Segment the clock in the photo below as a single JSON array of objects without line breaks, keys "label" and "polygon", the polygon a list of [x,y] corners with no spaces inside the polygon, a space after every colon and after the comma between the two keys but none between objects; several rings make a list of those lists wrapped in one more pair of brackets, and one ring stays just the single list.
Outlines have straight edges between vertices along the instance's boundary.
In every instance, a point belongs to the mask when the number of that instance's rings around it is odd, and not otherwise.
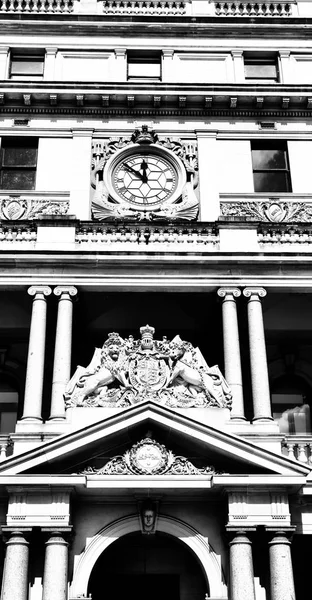
[{"label": "clock", "polygon": [[155,144],[132,144],[115,153],[109,160],[104,168],[103,177],[104,184],[110,196],[115,202],[127,205],[133,210],[149,212],[158,208],[164,204],[175,202],[179,199],[186,182],[186,173],[182,161],[173,152]]}]

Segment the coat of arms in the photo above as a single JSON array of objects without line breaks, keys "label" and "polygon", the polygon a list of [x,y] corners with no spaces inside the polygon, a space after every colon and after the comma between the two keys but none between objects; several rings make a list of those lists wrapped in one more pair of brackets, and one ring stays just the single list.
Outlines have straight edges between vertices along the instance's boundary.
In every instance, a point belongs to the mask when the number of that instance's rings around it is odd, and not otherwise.
[{"label": "coat of arms", "polygon": [[200,407],[211,406],[230,408],[232,396],[231,391],[217,365],[209,368],[199,349],[177,336],[170,341],[165,337],[161,340],[154,340],[155,329],[147,325],[140,329],[141,339],[136,340],[131,336],[125,340],[117,333],[110,333],[102,348],[96,348],[92,361],[87,368],[79,367],[67,386],[65,394],[66,407],[87,406],[125,407],[148,399],[172,407]]}]

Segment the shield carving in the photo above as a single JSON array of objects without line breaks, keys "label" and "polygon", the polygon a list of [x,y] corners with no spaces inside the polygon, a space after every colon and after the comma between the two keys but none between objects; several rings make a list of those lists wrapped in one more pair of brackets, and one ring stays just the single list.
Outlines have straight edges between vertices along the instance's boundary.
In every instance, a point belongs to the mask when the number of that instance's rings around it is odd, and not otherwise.
[{"label": "shield carving", "polygon": [[137,390],[141,392],[146,391],[157,391],[163,388],[166,384],[169,378],[169,369],[164,360],[155,358],[148,356],[143,356],[131,360],[129,367],[129,377],[131,385]]}]

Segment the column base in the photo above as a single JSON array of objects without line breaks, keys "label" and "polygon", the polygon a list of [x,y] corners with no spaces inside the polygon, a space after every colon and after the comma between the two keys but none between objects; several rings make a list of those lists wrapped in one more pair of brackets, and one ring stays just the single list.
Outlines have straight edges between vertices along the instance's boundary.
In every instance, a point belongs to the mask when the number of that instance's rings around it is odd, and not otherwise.
[{"label": "column base", "polygon": [[31,416],[27,416],[25,417],[21,417],[21,419],[20,420],[24,422],[42,423],[43,421],[43,419],[38,417]]},{"label": "column base", "polygon": [[254,417],[251,422],[257,424],[266,423],[270,423],[274,422],[274,421],[273,417]]},{"label": "column base", "polygon": [[230,417],[230,421],[233,422],[239,422],[237,423],[241,422],[246,423],[247,421],[246,417],[238,416],[233,415],[233,416]]},{"label": "column base", "polygon": [[66,419],[66,415],[62,416],[61,415],[57,416],[53,416],[49,417],[48,421],[49,423],[54,422],[64,422]]}]

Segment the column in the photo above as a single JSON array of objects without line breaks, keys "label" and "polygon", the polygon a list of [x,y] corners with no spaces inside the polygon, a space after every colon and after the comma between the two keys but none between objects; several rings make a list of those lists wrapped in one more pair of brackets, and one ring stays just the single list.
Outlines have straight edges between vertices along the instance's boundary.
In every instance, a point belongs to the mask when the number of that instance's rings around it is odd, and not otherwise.
[{"label": "column", "polygon": [[126,47],[115,48],[115,52],[114,75],[114,81],[118,82],[123,82],[127,81],[127,51]]},{"label": "column", "polygon": [[266,291],[262,288],[245,288],[242,293],[248,300],[248,304],[247,308],[248,312],[249,345],[250,357],[251,377],[254,415],[253,421],[259,420],[264,421],[272,420],[270,394],[268,373],[265,340],[261,299],[266,296]]},{"label": "column", "polygon": [[42,397],[44,370],[45,349],[46,329],[46,313],[47,309],[46,302],[46,296],[51,295],[51,288],[47,286],[33,286],[28,289],[28,293],[34,297],[32,311],[29,342],[25,391],[23,419],[41,421]]},{"label": "column", "polygon": [[232,54],[234,70],[234,79],[235,83],[245,83],[244,61],[243,55],[243,51],[241,50],[234,50],[230,53]]},{"label": "column", "polygon": [[[67,600],[68,576],[68,544],[64,537],[64,532],[56,531],[49,531],[46,543],[43,583],[43,593],[42,600]],[[48,532],[44,528],[42,532]]]},{"label": "column", "polygon": [[0,79],[3,80],[7,79],[9,75],[9,50],[10,50],[8,46],[4,46],[0,48]]},{"label": "column", "polygon": [[230,596],[231,600],[255,600],[254,575],[252,553],[252,545],[245,531],[237,531],[229,545],[230,549]]},{"label": "column", "polygon": [[59,297],[58,308],[56,333],[53,374],[52,385],[52,394],[50,419],[58,420],[65,418],[65,409],[63,395],[65,387],[70,378],[71,360],[72,335],[73,298],[77,293],[77,289],[72,286],[59,286],[54,289],[54,294]]},{"label": "column", "polygon": [[270,575],[271,600],[295,600],[295,593],[291,555],[290,548],[291,544],[285,532],[275,532],[273,539],[269,543]]},{"label": "column", "polygon": [[91,208],[90,205],[90,174],[92,154],[92,138],[93,130],[77,129],[71,131],[73,136],[71,154],[71,163],[72,167],[71,172],[70,209],[70,214],[74,215],[81,220],[86,220],[90,219]]},{"label": "column", "polygon": [[225,373],[225,377],[231,389],[233,395],[231,419],[241,421],[245,420],[241,363],[239,336],[237,313],[236,298],[241,297],[241,291],[237,288],[220,288],[217,293],[222,299],[223,338]]},{"label": "column", "polygon": [[162,81],[165,83],[169,82],[176,81],[177,75],[177,67],[176,62],[174,59],[174,48],[166,48],[162,50],[162,64],[161,68],[162,76]]},{"label": "column", "polygon": [[294,75],[292,71],[292,60],[290,57],[290,51],[280,51],[279,54],[279,59],[280,79],[280,83],[285,84],[289,84],[294,82]]},{"label": "column", "polygon": [[44,80],[47,81],[53,81],[55,78],[55,68],[56,56],[58,51],[58,47],[46,47],[45,59],[44,72]]},{"label": "column", "polygon": [[10,537],[6,544],[6,552],[3,577],[1,600],[27,600],[28,594],[28,575],[29,553],[29,544],[25,537],[25,531],[17,531],[10,532]]},{"label": "column", "polygon": [[217,131],[196,130],[198,146],[198,162],[200,177],[200,221],[214,221],[218,219],[220,215],[219,189],[218,185],[219,179],[219,170],[222,169],[218,160],[217,143]]}]

